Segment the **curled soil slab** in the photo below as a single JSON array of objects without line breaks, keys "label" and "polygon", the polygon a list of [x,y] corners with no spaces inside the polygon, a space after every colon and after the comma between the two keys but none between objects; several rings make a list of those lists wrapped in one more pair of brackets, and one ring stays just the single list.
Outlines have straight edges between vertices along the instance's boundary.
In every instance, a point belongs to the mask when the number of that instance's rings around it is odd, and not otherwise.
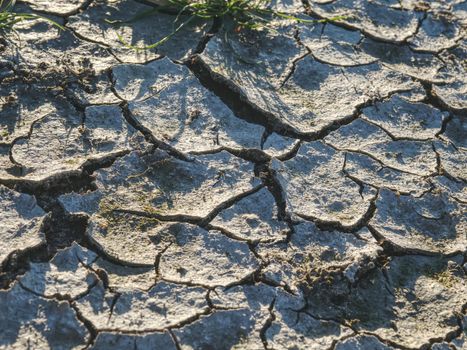
[{"label": "curled soil slab", "polygon": [[[266,11],[276,11],[265,27],[255,29],[232,22],[230,17],[189,20],[189,13],[160,7],[167,0],[25,0],[16,2],[15,11],[34,15],[7,28],[0,29],[0,350],[23,349],[293,350],[396,350],[458,350],[466,348],[467,263],[466,80],[466,2],[462,0],[273,0],[265,3]],[[161,45],[144,49],[169,35]]]},{"label": "curled soil slab", "polygon": [[51,114],[38,121],[32,126],[30,135],[15,142],[11,150],[12,157],[16,163],[21,165],[25,176],[30,179],[39,180],[69,172],[79,172],[85,163],[127,153],[138,147],[138,141],[141,137],[135,129],[126,123],[121,110],[118,106],[91,106],[86,108],[84,115],[76,111],[73,115],[65,115]]},{"label": "curled soil slab", "polygon": [[44,220],[46,213],[38,206],[34,197],[26,194],[22,194],[11,190],[1,185],[0,186],[0,201],[2,210],[0,213],[1,222],[0,231],[1,236],[0,253],[0,264],[5,263],[9,256],[14,253],[28,250],[39,246],[45,243],[44,234],[42,230]]},{"label": "curled soil slab", "polygon": [[47,298],[58,297],[65,299],[74,299],[87,293],[89,289],[98,282],[98,277],[87,267],[97,259],[97,255],[85,249],[74,243],[72,247],[63,250],[58,252],[49,263],[32,263],[27,273],[19,279],[22,288]]},{"label": "curled soil slab", "polygon": [[264,127],[246,122],[236,117],[232,112],[215,94],[203,87],[193,74],[185,66],[177,66],[167,59],[163,59],[151,63],[145,66],[130,65],[126,66],[119,66],[113,69],[113,76],[115,80],[115,89],[118,95],[130,102],[128,106],[130,114],[142,127],[150,131],[154,138],[164,141],[182,152],[211,152],[222,149],[222,146],[233,148],[260,148],[260,144],[264,131]]},{"label": "curled soil slab", "polygon": [[[219,38],[211,40],[200,57],[214,80],[228,85],[256,108],[261,110],[265,120],[289,130],[294,133],[315,135],[324,133],[330,128],[353,119],[358,108],[372,100],[384,98],[396,92],[410,91],[419,85],[400,73],[386,69],[379,63],[375,63],[352,67],[339,67],[328,65],[308,56],[301,58],[303,51],[289,32],[284,29],[273,37],[234,38],[228,45]],[[229,59],[220,60],[221,55]],[[267,45],[274,45],[271,49]]]}]

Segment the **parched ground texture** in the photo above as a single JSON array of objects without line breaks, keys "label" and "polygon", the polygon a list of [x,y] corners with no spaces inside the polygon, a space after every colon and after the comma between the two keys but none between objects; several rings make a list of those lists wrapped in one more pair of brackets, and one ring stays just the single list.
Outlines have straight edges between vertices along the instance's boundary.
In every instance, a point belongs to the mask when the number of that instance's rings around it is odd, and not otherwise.
[{"label": "parched ground texture", "polygon": [[296,23],[276,20],[273,31],[228,33],[217,23],[194,23],[154,52],[125,49],[117,35],[134,45],[147,45],[170,33],[174,14],[161,13],[130,22],[126,21],[150,7],[131,0],[22,0],[15,10],[43,14],[66,26],[65,32],[39,19],[18,24],[15,31],[0,38],[0,349],[330,349],[341,350],[364,349],[467,349],[467,164],[467,106],[466,43],[467,1],[457,0],[276,0],[270,6],[305,19],[328,19],[345,15],[339,22]]}]

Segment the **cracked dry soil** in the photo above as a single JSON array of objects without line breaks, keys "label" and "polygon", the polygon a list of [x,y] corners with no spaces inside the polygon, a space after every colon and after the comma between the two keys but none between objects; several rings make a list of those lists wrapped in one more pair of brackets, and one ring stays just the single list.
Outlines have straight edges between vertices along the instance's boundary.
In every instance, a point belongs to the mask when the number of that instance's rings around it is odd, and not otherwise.
[{"label": "cracked dry soil", "polygon": [[342,22],[306,24],[276,21],[276,31],[226,35],[219,23],[194,23],[156,51],[137,52],[121,47],[116,34],[135,45],[148,44],[170,32],[174,15],[163,13],[118,26],[107,24],[106,19],[125,20],[150,7],[131,0],[22,0],[16,10],[44,14],[68,28],[63,32],[43,21],[22,22],[0,47],[0,349],[217,349],[373,349],[467,349],[467,149],[466,0],[276,0],[273,8],[310,19],[328,19],[345,14]]}]

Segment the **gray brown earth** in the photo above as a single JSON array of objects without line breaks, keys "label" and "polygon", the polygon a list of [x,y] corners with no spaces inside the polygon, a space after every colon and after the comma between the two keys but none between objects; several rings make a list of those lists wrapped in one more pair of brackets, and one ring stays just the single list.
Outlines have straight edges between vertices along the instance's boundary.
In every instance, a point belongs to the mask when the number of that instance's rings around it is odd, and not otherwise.
[{"label": "gray brown earth", "polygon": [[340,21],[304,23],[276,20],[273,31],[226,33],[218,23],[194,23],[157,50],[137,51],[123,47],[118,36],[134,45],[147,45],[169,33],[175,16],[163,12],[131,22],[126,21],[149,7],[130,0],[22,0],[16,10],[43,14],[66,26],[65,32],[39,19],[21,23],[0,40],[0,349],[330,349],[341,350],[364,349],[467,349],[467,149],[466,0],[365,0],[273,0],[272,7],[306,19],[330,19],[345,15]]}]

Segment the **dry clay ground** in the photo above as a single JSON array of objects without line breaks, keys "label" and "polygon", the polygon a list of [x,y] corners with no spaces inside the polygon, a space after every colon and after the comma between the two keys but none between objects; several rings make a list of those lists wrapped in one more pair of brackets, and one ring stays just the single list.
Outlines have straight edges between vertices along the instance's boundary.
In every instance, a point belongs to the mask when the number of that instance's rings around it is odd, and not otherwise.
[{"label": "dry clay ground", "polygon": [[465,34],[467,2],[459,0],[433,1],[390,0],[274,1],[273,7],[299,16],[321,18],[348,15],[339,24],[277,22],[275,32],[225,34],[217,23],[195,23],[155,52],[125,49],[117,40],[117,32],[134,45],[149,44],[171,31],[173,15],[161,14],[114,26],[104,20],[125,20],[149,8],[130,0],[23,0],[16,11],[36,11],[60,22],[68,29],[62,32],[42,20],[23,23],[1,43],[0,80],[0,349],[348,349],[467,349],[466,226],[467,91]]}]

